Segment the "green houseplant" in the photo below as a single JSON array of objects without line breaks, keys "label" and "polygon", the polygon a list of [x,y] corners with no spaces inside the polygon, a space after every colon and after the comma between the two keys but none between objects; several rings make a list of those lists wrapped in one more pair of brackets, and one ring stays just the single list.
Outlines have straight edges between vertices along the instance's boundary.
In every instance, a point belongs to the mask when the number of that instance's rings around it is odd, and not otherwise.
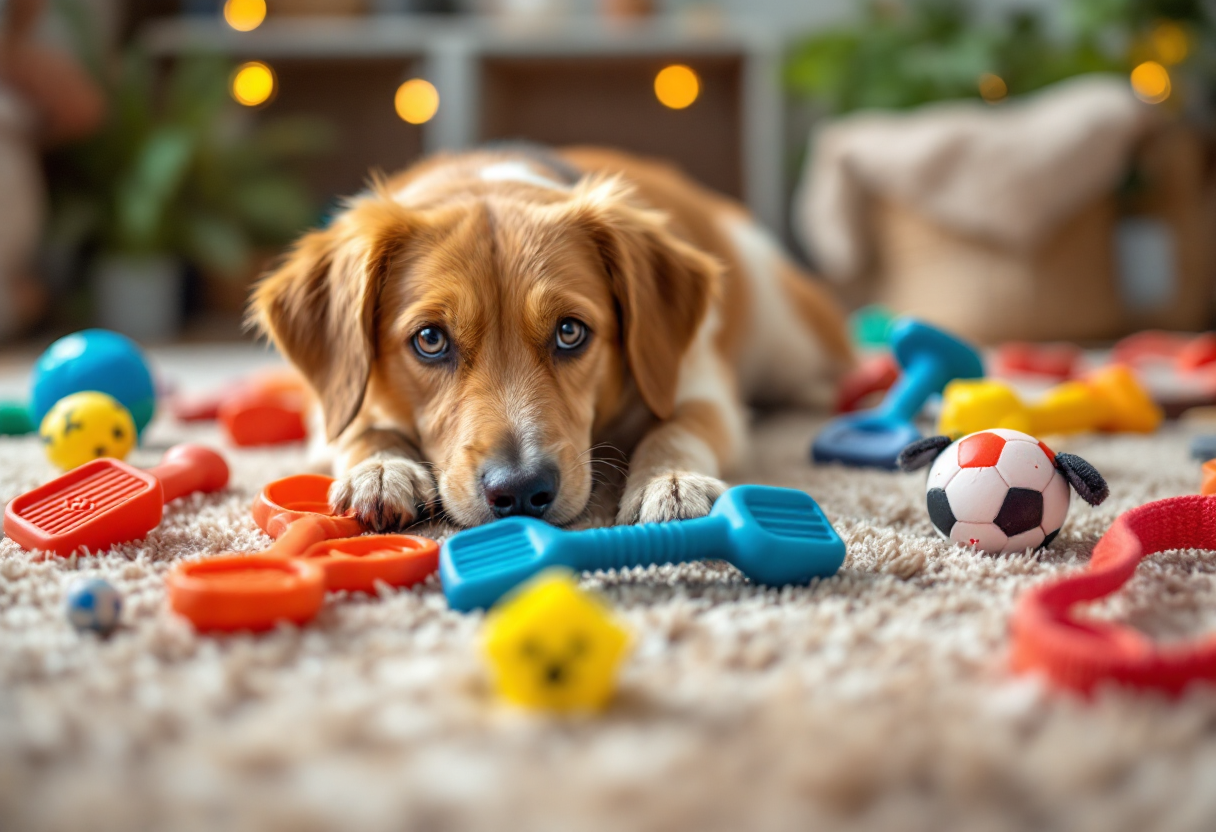
[{"label": "green houseplant", "polygon": [[[180,324],[184,271],[187,264],[207,273],[234,276],[247,272],[258,249],[283,244],[317,216],[317,206],[287,166],[292,159],[323,149],[327,140],[325,129],[311,120],[256,118],[230,99],[227,86],[232,67],[222,58],[201,55],[179,59],[163,74],[149,57],[132,47],[112,63],[90,60],[107,93],[109,108],[105,125],[95,136],[64,151],[51,161],[52,241],[57,248],[76,253],[90,275],[99,323],[143,338],[168,338]],[[87,26],[80,25],[82,51],[89,58]]]},{"label": "green houseplant", "polygon": [[984,98],[993,102],[1088,72],[1129,72],[1139,61],[1157,59],[1172,63],[1158,54],[1162,23],[1172,24],[1184,40],[1182,56],[1203,59],[1212,30],[1203,0],[1063,0],[1056,9],[1057,18],[1050,20],[1040,12],[1022,9],[996,20],[980,21],[964,0],[875,0],[856,24],[814,33],[792,51],[785,77],[792,92],[813,101],[834,114],[869,108],[901,109],[948,99]]}]

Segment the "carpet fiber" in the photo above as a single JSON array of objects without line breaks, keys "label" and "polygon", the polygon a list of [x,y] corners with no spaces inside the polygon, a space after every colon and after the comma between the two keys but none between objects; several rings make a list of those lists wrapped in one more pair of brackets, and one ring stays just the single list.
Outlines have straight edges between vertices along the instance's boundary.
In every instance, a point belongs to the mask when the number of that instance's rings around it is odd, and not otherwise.
[{"label": "carpet fiber", "polygon": [[[260,636],[202,637],[164,609],[163,576],[175,560],[268,546],[249,516],[248,505],[262,483],[303,468],[302,449],[228,453],[234,475],[231,491],[172,503],[162,525],[146,539],[99,556],[37,562],[9,540],[0,541],[0,830],[225,830],[673,829],[1162,830],[1212,829],[1216,815],[1216,694],[1193,689],[1179,702],[1110,689],[1085,702],[1007,672],[1006,620],[1017,595],[1036,582],[1084,564],[1092,545],[1118,513],[1146,501],[1196,491],[1199,475],[1180,427],[1149,437],[1080,438],[1067,445],[1106,473],[1112,491],[1108,504],[1093,510],[1074,498],[1069,519],[1051,551],[1031,556],[989,557],[947,545],[935,536],[923,505],[923,476],[810,467],[804,456],[816,424],[808,417],[785,414],[758,424],[752,457],[735,479],[805,488],[819,501],[849,546],[841,574],[805,589],[757,589],[726,566],[684,566],[588,576],[583,584],[603,591],[636,636],[614,705],[601,717],[555,718],[520,712],[495,701],[477,650],[481,617],[449,613],[436,583],[377,597],[331,595],[316,623]],[[1093,612],[1131,622],[1158,637],[1175,638],[1216,628],[1216,566],[1208,553],[1176,552],[1151,557],[1125,591]],[[108,641],[74,633],[61,611],[63,589],[80,574],[106,576],[126,597],[122,628]],[[0,440],[0,498],[5,501],[51,476],[35,439]],[[134,462],[151,465],[166,445],[185,439],[219,442],[216,433],[158,423]]]}]

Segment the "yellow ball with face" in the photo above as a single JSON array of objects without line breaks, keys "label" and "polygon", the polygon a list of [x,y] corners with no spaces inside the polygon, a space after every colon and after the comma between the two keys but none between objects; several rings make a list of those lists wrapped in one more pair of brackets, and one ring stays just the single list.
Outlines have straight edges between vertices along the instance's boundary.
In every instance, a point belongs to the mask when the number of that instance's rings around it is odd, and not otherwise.
[{"label": "yellow ball with face", "polygon": [[69,470],[93,459],[105,457],[124,459],[134,446],[137,438],[134,422],[130,412],[114,398],[104,393],[87,390],[67,396],[57,402],[45,416],[40,427],[40,435],[47,455],[51,462],[62,470]]},{"label": "yellow ball with face", "polygon": [[614,693],[617,668],[628,650],[629,636],[599,599],[580,589],[569,572],[555,570],[544,573],[496,609],[486,619],[485,647],[499,692],[510,701],[531,708],[564,711],[590,711],[602,709]]}]

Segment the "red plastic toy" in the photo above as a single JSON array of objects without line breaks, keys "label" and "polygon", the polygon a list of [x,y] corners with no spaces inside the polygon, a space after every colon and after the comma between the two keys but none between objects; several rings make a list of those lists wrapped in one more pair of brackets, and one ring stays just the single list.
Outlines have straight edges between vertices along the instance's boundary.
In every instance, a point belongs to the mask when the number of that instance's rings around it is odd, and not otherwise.
[{"label": "red plastic toy", "polygon": [[168,451],[161,465],[146,471],[111,458],[93,460],[11,501],[5,511],[4,532],[24,548],[45,550],[64,557],[82,548],[95,552],[107,549],[116,544],[141,538],[158,525],[166,502],[197,491],[209,492],[221,489],[228,484],[229,470],[222,457],[210,449],[193,445],[178,445]]},{"label": "red plastic toy", "polygon": [[268,485],[254,502],[253,515],[259,526],[276,541],[267,551],[253,555],[232,554],[197,562],[179,563],[166,579],[170,606],[203,630],[268,630],[279,621],[307,622],[320,610],[326,590],[373,591],[378,580],[392,586],[409,586],[421,581],[438,568],[438,544],[433,540],[411,535],[359,535],[364,529],[352,515],[332,515],[327,497],[332,478],[317,475],[300,475],[279,480]]},{"label": "red plastic toy", "polygon": [[306,406],[306,388],[299,376],[292,372],[269,372],[241,382],[234,389],[219,395],[195,399],[180,399],[174,403],[174,415],[181,421],[201,421],[218,419],[234,444],[243,447],[276,444],[300,441],[308,436],[304,417]]},{"label": "red plastic toy", "polygon": [[1139,688],[1159,689],[1176,695],[1194,680],[1216,680],[1216,636],[1186,643],[1156,644],[1138,631],[1120,624],[1076,617],[1072,611],[1076,605],[1104,598],[1119,590],[1132,576],[1139,562],[1148,555],[1172,549],[1216,549],[1216,496],[1183,496],[1152,502],[1129,511],[1119,517],[1095,547],[1087,569],[1034,588],[1021,598],[1012,617],[1013,663],[1017,670],[1040,670],[1061,687],[1088,692],[1105,680]]},{"label": "red plastic toy", "polygon": [[1082,351],[1074,345],[1066,343],[1039,344],[1019,342],[1010,342],[999,347],[993,357],[993,371],[1000,376],[1033,375],[1064,381],[1075,377],[1079,373]]},{"label": "red plastic toy", "polygon": [[834,413],[849,413],[858,410],[870,395],[886,392],[898,379],[900,372],[899,364],[891,353],[886,352],[865,360],[855,369],[843,378],[839,385]]}]

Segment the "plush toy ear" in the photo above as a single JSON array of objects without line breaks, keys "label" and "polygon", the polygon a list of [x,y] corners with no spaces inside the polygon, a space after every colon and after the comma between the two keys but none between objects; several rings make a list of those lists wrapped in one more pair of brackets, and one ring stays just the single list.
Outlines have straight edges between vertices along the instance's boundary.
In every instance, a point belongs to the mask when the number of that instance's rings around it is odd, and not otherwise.
[{"label": "plush toy ear", "polygon": [[947,436],[935,436],[921,439],[910,444],[903,449],[897,458],[897,465],[902,470],[908,472],[920,469],[932,463],[953,441]]},{"label": "plush toy ear", "polygon": [[1055,458],[1056,467],[1065,477],[1081,498],[1091,505],[1096,506],[1102,503],[1109,494],[1109,488],[1104,478],[1093,466],[1078,456],[1067,453],[1056,453]]}]

